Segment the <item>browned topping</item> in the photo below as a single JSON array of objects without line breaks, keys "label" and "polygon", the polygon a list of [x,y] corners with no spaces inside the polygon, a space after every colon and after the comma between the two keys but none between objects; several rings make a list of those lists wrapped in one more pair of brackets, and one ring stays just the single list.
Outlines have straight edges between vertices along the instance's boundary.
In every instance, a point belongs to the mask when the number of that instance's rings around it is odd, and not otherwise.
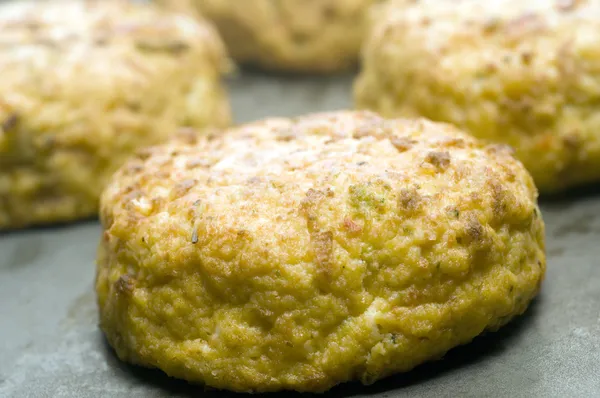
[{"label": "browned topping", "polygon": [[310,228],[314,227],[314,223],[317,217],[315,206],[318,201],[324,198],[323,192],[310,188],[306,193],[306,197],[302,200],[301,205],[301,209],[307,219]]},{"label": "browned topping", "polygon": [[532,58],[532,54],[530,51],[526,51],[522,53],[521,54],[521,60],[523,64],[528,65],[531,63]]},{"label": "browned topping", "polygon": [[147,148],[145,148],[138,150],[136,153],[136,155],[139,159],[144,160],[148,159],[151,155],[152,153],[151,149]]},{"label": "browned topping", "polygon": [[582,142],[581,137],[574,133],[563,137],[563,142],[566,148],[570,149],[571,150],[575,150],[579,149],[582,145]]},{"label": "browned topping", "polygon": [[556,5],[556,9],[562,12],[568,12],[573,10],[578,7],[581,2],[581,0],[557,0]]},{"label": "browned topping", "polygon": [[201,159],[196,159],[189,161],[186,165],[186,167],[188,170],[193,169],[199,167],[208,167],[210,166],[210,162],[205,159],[199,158]]},{"label": "browned topping", "polygon": [[36,38],[32,43],[36,45],[45,47],[53,49],[59,48],[62,44],[64,47],[65,43],[64,42],[60,42],[54,39],[42,38]]},{"label": "browned topping", "polygon": [[446,168],[450,163],[450,154],[447,152],[430,152],[426,157],[426,161],[431,164],[439,168]]},{"label": "browned topping", "polygon": [[24,21],[24,24],[26,28],[27,29],[33,32],[34,32],[38,30],[42,27],[41,23],[38,21],[30,20],[28,21]]},{"label": "browned topping", "polygon": [[449,138],[443,140],[442,143],[445,147],[456,147],[461,148],[465,147],[466,143],[464,139],[458,138]]},{"label": "browned topping", "polygon": [[177,184],[174,189],[174,192],[176,196],[181,196],[188,192],[192,187],[198,183],[198,181],[194,179],[187,179]]},{"label": "browned topping", "polygon": [[373,135],[372,126],[363,126],[359,128],[353,133],[353,138],[355,139],[359,139]]},{"label": "browned topping", "polygon": [[[189,127],[180,127],[176,132],[176,138],[181,141],[190,145],[196,144],[198,140],[199,133],[196,129]],[[212,129],[206,128],[204,133],[209,141],[214,133]]]},{"label": "browned topping", "polygon": [[249,185],[256,185],[261,183],[262,181],[261,177],[257,176],[253,176],[246,180],[246,183]]},{"label": "browned topping", "polygon": [[331,231],[329,231],[316,233],[312,235],[312,242],[314,246],[316,263],[322,271],[329,272],[331,267],[331,258],[333,249],[332,245],[333,239],[333,234]]},{"label": "browned topping", "polygon": [[496,64],[490,63],[485,66],[485,72],[488,73],[493,73],[497,72],[498,68]]},{"label": "browned topping", "polygon": [[404,152],[410,150],[416,142],[416,141],[413,140],[407,137],[394,137],[390,139],[390,141],[395,148],[400,152]]},{"label": "browned topping", "polygon": [[526,34],[526,33],[537,32],[544,30],[546,26],[542,17],[535,13],[528,12],[524,14],[519,17],[508,22],[505,26],[506,32],[508,35],[519,36]]},{"label": "browned topping", "polygon": [[318,190],[311,188],[306,192],[306,197],[303,202],[303,206],[305,204],[311,204],[316,202],[324,197],[324,193]]},{"label": "browned topping", "polygon": [[514,155],[515,151],[513,147],[509,145],[503,144],[491,144],[486,147],[487,152],[493,154],[505,154],[510,156]]},{"label": "browned topping", "polygon": [[1,125],[3,131],[5,132],[9,132],[13,129],[15,128],[19,121],[19,117],[17,113],[11,113],[4,121]]},{"label": "browned topping", "polygon": [[362,231],[362,227],[358,224],[353,221],[350,217],[345,217],[344,220],[344,227],[351,233],[358,233]]},{"label": "browned topping", "polygon": [[409,211],[414,210],[418,208],[422,199],[421,196],[416,189],[402,189],[399,193],[398,200],[398,204],[400,209]]},{"label": "browned topping", "polygon": [[158,196],[160,197],[155,197],[150,200],[151,206],[151,208],[158,208],[165,202],[165,198]]},{"label": "browned topping", "polygon": [[135,287],[135,280],[129,275],[125,274],[121,276],[118,279],[115,283],[114,287],[118,294],[129,295],[132,293]]},{"label": "browned topping", "polygon": [[[155,175],[159,178],[162,179],[166,179],[170,178],[170,172],[166,170],[158,170]],[[164,164],[167,165],[168,163]]]},{"label": "browned topping", "polygon": [[281,129],[277,131],[277,140],[282,141],[290,141],[296,138],[296,133],[294,129],[288,128],[284,129]]},{"label": "browned topping", "polygon": [[507,209],[506,200],[506,194],[505,189],[495,182],[491,182],[489,183],[492,195],[492,202],[493,212],[495,216],[499,219],[504,217]]},{"label": "browned topping", "polygon": [[483,227],[479,221],[476,217],[472,216],[473,217],[470,217],[468,222],[467,231],[466,229],[467,234],[472,241],[479,241],[482,239],[483,235],[484,232]]},{"label": "browned topping", "polygon": [[485,33],[491,34],[497,31],[500,25],[500,20],[497,18],[490,18],[484,22],[483,28]]},{"label": "browned topping", "polygon": [[334,19],[336,16],[336,11],[335,7],[330,4],[326,5],[325,5],[323,9],[323,16],[327,19]]},{"label": "browned topping", "polygon": [[134,175],[140,173],[143,169],[143,167],[139,164],[133,163],[131,163],[127,165],[123,170],[124,175]]},{"label": "browned topping", "polygon": [[102,37],[98,37],[94,40],[94,44],[100,47],[107,45],[109,41],[107,37],[103,36]]}]

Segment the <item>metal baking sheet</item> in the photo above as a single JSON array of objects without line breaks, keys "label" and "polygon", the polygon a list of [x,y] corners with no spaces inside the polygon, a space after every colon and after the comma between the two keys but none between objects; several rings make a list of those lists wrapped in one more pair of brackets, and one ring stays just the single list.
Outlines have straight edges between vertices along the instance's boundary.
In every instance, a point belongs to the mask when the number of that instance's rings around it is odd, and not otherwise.
[{"label": "metal baking sheet", "polygon": [[[392,377],[368,387],[353,384],[343,385],[327,393],[325,397],[374,396],[385,398],[402,396],[442,397],[600,397],[600,189],[595,192],[580,192],[569,197],[542,201],[542,208],[547,226],[548,274],[541,295],[536,299],[527,313],[499,332],[479,337],[469,345],[452,350],[443,360],[424,365],[409,373]],[[143,369],[120,363],[105,342],[98,328],[93,288],[95,252],[101,229],[95,220],[72,225],[0,234],[0,397],[181,397],[198,396],[214,398],[237,395],[218,391],[207,391],[167,377],[159,371]],[[236,119],[241,122],[273,115],[290,116],[315,111],[331,110],[351,107],[351,76],[318,79],[265,76],[257,73],[243,72],[229,82]]]}]

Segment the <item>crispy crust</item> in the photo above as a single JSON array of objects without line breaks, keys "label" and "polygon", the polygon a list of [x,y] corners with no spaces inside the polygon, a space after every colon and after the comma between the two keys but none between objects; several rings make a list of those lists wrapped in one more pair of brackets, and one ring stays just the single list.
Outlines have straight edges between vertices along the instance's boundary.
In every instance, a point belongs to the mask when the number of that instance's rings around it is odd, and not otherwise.
[{"label": "crispy crust", "polygon": [[485,330],[494,330],[524,311],[539,289],[545,272],[544,227],[536,202],[537,192],[529,175],[504,146],[484,146],[450,126],[426,121],[386,120],[372,113],[339,112],[290,119],[272,119],[236,128],[217,138],[203,138],[152,148],[140,154],[117,173],[102,196],[101,217],[104,233],[99,249],[96,285],[102,330],[122,360],[165,370],[170,375],[214,387],[239,391],[324,391],[339,383],[355,379],[368,383],[443,355],[449,348],[466,343]]},{"label": "crispy crust", "polygon": [[213,125],[223,126],[229,123],[229,105],[219,81],[228,63],[220,39],[209,25],[184,16],[161,12],[151,6],[135,5],[126,1],[91,1],[18,2],[2,5],[0,9],[0,69],[3,75],[0,86],[0,229],[71,220],[94,215],[97,211],[99,195],[108,178],[137,147],[164,141],[178,126],[189,125],[198,128]]},{"label": "crispy crust", "polygon": [[586,0],[486,1],[467,0],[449,1],[422,0],[408,8],[405,1],[392,1],[375,26],[365,46],[363,60],[364,69],[355,86],[356,107],[377,110],[388,116],[423,116],[436,120],[454,123],[480,138],[510,144],[533,176],[539,189],[544,192],[553,192],[600,179],[600,116],[596,104],[600,91],[600,52],[597,42],[600,35],[600,3]]}]

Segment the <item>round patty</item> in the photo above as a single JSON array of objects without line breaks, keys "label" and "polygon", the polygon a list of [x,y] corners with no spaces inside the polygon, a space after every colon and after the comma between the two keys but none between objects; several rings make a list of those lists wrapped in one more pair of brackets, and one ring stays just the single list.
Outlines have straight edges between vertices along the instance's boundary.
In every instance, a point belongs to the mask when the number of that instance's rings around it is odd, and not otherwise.
[{"label": "round patty", "polygon": [[[366,28],[368,7],[379,0],[187,0],[182,1],[192,3],[202,13],[216,24],[233,58],[240,63],[270,70],[311,73],[325,73],[348,69],[356,65],[358,60],[360,47]],[[182,0],[158,0],[164,3],[181,3]]]},{"label": "round patty", "polygon": [[434,120],[454,123],[479,138],[511,144],[516,150],[517,156],[531,173],[541,192],[554,192],[600,179],[600,111],[596,104],[600,93],[600,2],[589,0],[507,0],[495,1],[461,0],[450,1],[422,0],[408,8],[405,1],[391,2],[366,42],[364,54],[364,69],[355,86],[356,106],[376,110],[387,116],[424,116]]},{"label": "round patty", "polygon": [[435,358],[487,330],[494,330],[523,312],[538,291],[545,272],[544,227],[536,201],[537,192],[530,176],[505,147],[485,146],[450,126],[421,120],[385,120],[372,113],[341,112],[290,119],[272,119],[236,128],[223,135],[150,148],[118,171],[102,195],[101,220],[104,230],[98,255],[96,284],[102,329],[121,360],[161,369],[169,375],[223,389],[258,392],[283,390],[322,391],[353,378],[368,383]]},{"label": "round patty", "polygon": [[97,214],[99,195],[108,178],[137,147],[163,142],[178,126],[223,126],[229,123],[229,106],[220,83],[220,75],[228,64],[221,42],[214,30],[205,23],[184,16],[162,12],[150,6],[135,5],[125,0],[90,1],[15,2],[0,6],[0,113],[0,229],[72,220]]}]

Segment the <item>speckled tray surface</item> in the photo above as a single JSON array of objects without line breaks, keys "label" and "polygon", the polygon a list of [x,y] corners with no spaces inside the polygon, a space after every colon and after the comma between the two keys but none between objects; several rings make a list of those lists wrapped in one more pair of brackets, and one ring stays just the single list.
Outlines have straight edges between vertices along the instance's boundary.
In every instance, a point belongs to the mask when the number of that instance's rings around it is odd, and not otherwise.
[{"label": "speckled tray surface", "polygon": [[[341,386],[327,393],[323,397],[376,396],[386,398],[401,396],[444,397],[600,397],[600,188],[594,192],[582,192],[563,199],[542,200],[542,209],[547,226],[548,272],[542,291],[527,313],[499,332],[480,337],[469,345],[452,350],[443,360],[425,365],[409,373],[389,378],[368,387],[352,384]],[[96,220],[73,225],[0,234],[0,397],[232,397],[238,394],[204,390],[167,377],[158,371],[142,369],[120,363],[105,342],[98,328],[93,287],[95,250],[101,231]],[[351,75],[326,79],[272,77],[246,72],[230,80],[230,89],[237,122],[243,122],[272,115],[291,116],[314,111],[332,110],[350,107]]]}]

